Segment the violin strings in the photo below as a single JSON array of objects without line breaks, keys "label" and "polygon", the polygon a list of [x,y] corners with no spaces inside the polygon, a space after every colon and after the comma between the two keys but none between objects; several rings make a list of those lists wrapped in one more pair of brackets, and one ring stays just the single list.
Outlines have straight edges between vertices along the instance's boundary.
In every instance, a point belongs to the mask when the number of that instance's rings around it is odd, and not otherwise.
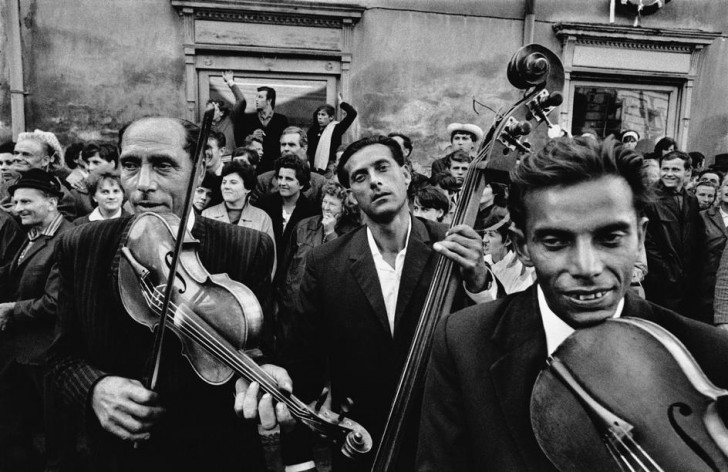
[{"label": "violin strings", "polygon": [[[625,441],[621,438],[619,440],[624,446],[628,450],[633,454],[635,450],[652,468],[650,469],[643,465],[641,460],[640,463],[644,470],[652,470],[660,472],[664,471],[645,450],[641,446],[630,434],[625,434],[624,437],[626,437],[628,441]],[[625,444],[625,442],[629,442],[629,445]],[[613,432],[613,434],[617,434]]]},{"label": "violin strings", "polygon": [[[193,331],[187,330],[196,337],[192,340],[198,341],[202,346],[214,350],[213,354],[217,354],[226,355],[224,360],[232,362],[234,356],[231,352],[226,352],[228,348],[225,346],[217,346],[210,344],[210,340],[204,338],[204,328],[198,325],[196,321],[191,317],[183,312],[182,307],[170,301],[170,305],[174,310],[174,315],[181,314],[187,322],[181,325],[174,324],[175,328],[184,330],[184,326],[188,326]],[[273,387],[271,383],[261,375],[251,370],[249,373],[253,380],[259,382],[262,386]],[[159,305],[159,291],[153,288],[154,292],[152,303],[157,312],[162,308]],[[250,367],[241,360],[242,367],[247,369]],[[179,318],[178,321],[183,321],[183,318]],[[230,367],[235,367],[236,362]]]},{"label": "violin strings", "polygon": [[[245,364],[253,361],[241,356],[236,352],[231,352],[228,346],[215,344],[220,342],[212,337],[206,340],[205,336],[211,336],[192,317],[184,313],[183,307],[171,302],[170,306],[175,310],[174,315],[181,314],[185,322],[180,326],[173,322],[169,326],[175,329],[180,329],[201,345],[232,367],[236,367],[241,374],[248,373],[249,379],[256,381],[277,400],[286,404],[291,412],[300,419],[310,421],[318,432],[331,434],[329,430],[331,425],[325,422],[321,422],[318,416],[312,414],[304,404],[300,404],[284,395],[263,375],[258,374],[253,368]],[[143,292],[149,306],[159,311],[159,291],[151,286],[151,282],[143,281]],[[149,295],[152,290],[155,295]],[[259,368],[256,363],[255,368]]]},{"label": "violin strings", "polygon": [[[618,435],[611,427],[607,432],[607,445],[612,453],[610,446],[615,449],[619,457],[614,459],[619,464],[628,466],[630,471],[635,471],[639,470],[644,471],[664,472],[663,470],[641,446],[634,440],[630,434]],[[636,469],[632,466],[629,461],[630,457],[639,469]],[[628,456],[618,450],[620,449],[626,452]],[[622,462],[620,464],[619,458]]]},{"label": "violin strings", "polygon": [[[605,443],[606,447],[612,458],[622,472],[636,472],[631,466],[630,464],[624,464],[624,457],[617,450],[617,448],[610,438],[606,438]],[[629,470],[625,469],[624,465],[629,468]]]}]

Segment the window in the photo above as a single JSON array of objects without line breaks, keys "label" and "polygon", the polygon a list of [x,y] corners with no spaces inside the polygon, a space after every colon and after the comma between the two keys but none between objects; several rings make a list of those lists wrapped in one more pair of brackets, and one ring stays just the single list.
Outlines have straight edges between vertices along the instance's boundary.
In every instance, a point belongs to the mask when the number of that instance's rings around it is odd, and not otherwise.
[{"label": "window", "polygon": [[[276,104],[275,111],[286,116],[291,126],[298,126],[305,129],[310,127],[314,110],[319,106],[327,103],[335,105],[336,89],[336,78],[323,76],[317,77],[303,77],[283,74],[265,75],[245,74],[241,72],[235,72],[235,82],[245,96],[247,103],[246,112],[255,112],[255,99],[258,87],[269,86],[276,90]],[[200,102],[203,108],[208,98],[225,100],[231,107],[235,102],[232,91],[224,82],[220,72],[202,72],[200,76],[201,80],[201,98]]]},{"label": "window", "polygon": [[624,131],[629,129],[637,131],[641,137],[655,141],[665,136],[675,137],[676,133],[676,125],[678,88],[670,86],[631,84],[619,85],[587,81],[572,81],[571,88],[572,117],[571,130],[576,134],[583,128],[593,128],[600,137],[604,138],[612,134],[618,137]]}]

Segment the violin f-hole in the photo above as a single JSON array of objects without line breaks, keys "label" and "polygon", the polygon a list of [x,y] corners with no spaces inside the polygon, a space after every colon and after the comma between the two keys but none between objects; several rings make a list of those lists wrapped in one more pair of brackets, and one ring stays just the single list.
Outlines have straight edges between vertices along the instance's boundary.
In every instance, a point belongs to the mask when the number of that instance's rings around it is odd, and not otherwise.
[{"label": "violin f-hole", "polygon": [[686,418],[693,415],[693,411],[688,404],[677,402],[670,405],[667,410],[668,419],[673,429],[688,447],[709,467],[715,472],[719,472],[719,469],[715,463],[708,454],[680,425],[677,420],[677,416],[684,417]]},{"label": "violin f-hole", "polygon": [[[177,290],[179,294],[184,294],[187,290],[187,286],[185,281],[177,271],[175,277],[179,283],[180,287]],[[169,269],[171,267],[173,253],[169,252],[165,254],[165,263]]]}]

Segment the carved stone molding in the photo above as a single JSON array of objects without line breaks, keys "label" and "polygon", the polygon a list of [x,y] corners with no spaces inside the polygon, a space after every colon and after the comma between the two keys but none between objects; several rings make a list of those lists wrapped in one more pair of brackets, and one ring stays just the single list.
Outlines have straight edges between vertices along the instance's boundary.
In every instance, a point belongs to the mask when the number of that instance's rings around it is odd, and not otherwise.
[{"label": "carved stone molding", "polygon": [[302,26],[329,28],[342,28],[343,24],[342,19],[338,18],[330,18],[310,16],[300,16],[276,14],[254,13],[235,11],[225,11],[197,10],[195,13],[197,19],[207,20],[237,22],[263,24]]}]

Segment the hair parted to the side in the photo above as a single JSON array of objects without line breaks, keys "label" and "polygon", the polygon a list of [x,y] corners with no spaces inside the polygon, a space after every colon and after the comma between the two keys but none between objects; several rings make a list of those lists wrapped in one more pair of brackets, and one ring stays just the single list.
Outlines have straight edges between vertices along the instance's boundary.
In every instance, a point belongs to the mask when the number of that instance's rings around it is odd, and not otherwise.
[{"label": "hair parted to the side", "polygon": [[339,182],[346,188],[350,187],[349,177],[345,168],[346,164],[352,155],[366,147],[377,144],[385,145],[389,150],[395,162],[401,166],[405,166],[405,159],[401,148],[397,141],[392,138],[379,135],[367,137],[358,140],[348,146],[340,158],[336,171]]},{"label": "hair parted to the side", "polygon": [[274,109],[276,104],[276,93],[275,89],[272,88],[267,86],[262,86],[257,88],[258,93],[262,91],[266,92],[266,98],[271,101],[271,108]]},{"label": "hair parted to the side", "polygon": [[652,200],[652,194],[641,172],[643,159],[641,155],[623,147],[615,139],[610,138],[601,142],[587,138],[577,137],[575,138],[559,138],[552,140],[539,152],[526,157],[510,172],[511,186],[508,205],[512,220],[519,229],[525,230],[526,213],[525,198],[528,193],[542,189],[559,186],[568,186],[596,180],[609,176],[622,177],[632,190],[634,207],[638,216],[643,216],[646,205]]},{"label": "hair parted to the side", "polygon": [[672,151],[659,157],[659,163],[661,167],[664,160],[670,160],[679,159],[683,161],[684,170],[688,170],[692,169],[692,159],[689,154],[681,151]]},{"label": "hair parted to the side", "polygon": [[295,126],[289,126],[283,130],[281,136],[292,134],[299,134],[299,145],[302,147],[306,147],[308,144],[308,140],[306,132],[302,128]]}]

